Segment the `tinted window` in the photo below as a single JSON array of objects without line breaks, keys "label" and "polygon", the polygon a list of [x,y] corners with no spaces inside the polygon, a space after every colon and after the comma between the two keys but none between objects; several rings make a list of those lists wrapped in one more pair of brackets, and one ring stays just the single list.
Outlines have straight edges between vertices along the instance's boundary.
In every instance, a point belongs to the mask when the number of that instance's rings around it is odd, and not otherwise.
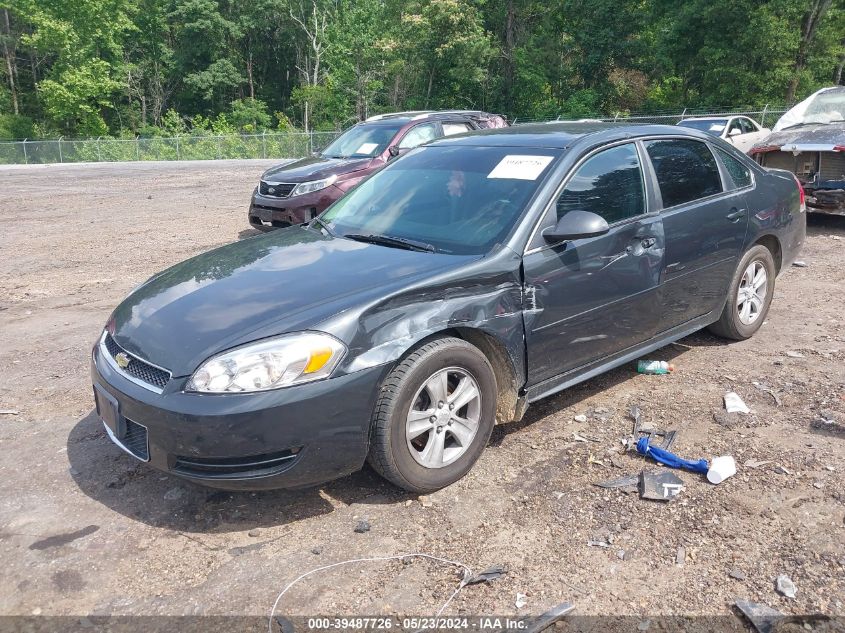
[{"label": "tinted window", "polygon": [[558,150],[489,147],[450,147],[432,146],[413,151],[367,179],[327,210],[320,218],[340,235],[357,234],[391,236],[430,243],[438,252],[458,254],[483,254],[505,238],[518,224],[528,201],[559,154]]},{"label": "tinted window", "polygon": [[740,134],[746,133],[743,128],[741,119],[736,118],[732,121],[728,130],[728,135],[731,135],[732,132],[737,132]]},{"label": "tinted window", "polygon": [[750,185],[752,181],[750,169],[740,161],[721,149],[717,149],[722,161],[732,180],[736,188],[741,188]]},{"label": "tinted window", "polygon": [[372,124],[361,124],[349,129],[340,136],[320,153],[325,157],[347,157],[356,156],[361,157],[374,156],[382,153],[401,127],[400,125]]},{"label": "tinted window", "polygon": [[757,131],[754,123],[750,120],[746,118],[742,118],[741,122],[744,133],[751,133]]},{"label": "tinted window", "polygon": [[568,212],[574,210],[583,210],[595,213],[603,217],[609,224],[642,214],[645,210],[643,179],[636,149],[631,143],[603,151],[593,156],[580,166],[568,183],[557,201],[557,211],[558,219]]},{"label": "tinted window", "polygon": [[664,209],[719,193],[723,191],[717,165],[715,159],[707,145],[699,141],[674,139],[647,142],[646,147],[655,171],[662,195]]},{"label": "tinted window", "polygon": [[401,149],[413,148],[434,139],[436,135],[434,124],[429,123],[418,125],[410,130],[398,145]]}]

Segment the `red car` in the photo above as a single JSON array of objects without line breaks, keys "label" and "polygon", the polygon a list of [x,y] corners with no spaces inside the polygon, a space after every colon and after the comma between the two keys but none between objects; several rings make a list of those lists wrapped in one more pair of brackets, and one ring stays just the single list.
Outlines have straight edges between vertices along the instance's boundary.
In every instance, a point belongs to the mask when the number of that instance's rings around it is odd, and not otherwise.
[{"label": "red car", "polygon": [[438,138],[464,133],[479,129],[504,127],[508,125],[503,116],[477,111],[457,111],[403,112],[373,116],[347,130],[320,153],[289,163],[273,167],[265,171],[253,193],[248,215],[249,224],[260,230],[270,230],[309,221],[342,196],[364,178],[384,167],[391,160],[422,144]]}]

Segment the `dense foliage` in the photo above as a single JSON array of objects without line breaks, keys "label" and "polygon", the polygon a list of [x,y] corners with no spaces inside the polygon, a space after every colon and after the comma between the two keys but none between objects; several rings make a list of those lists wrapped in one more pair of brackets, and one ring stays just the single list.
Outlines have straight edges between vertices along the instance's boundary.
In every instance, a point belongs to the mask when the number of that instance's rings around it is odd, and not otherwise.
[{"label": "dense foliage", "polygon": [[478,108],[527,119],[692,107],[737,106],[792,101],[821,86],[841,82],[845,51],[845,0],[455,0],[14,0],[0,0],[0,137],[162,136],[194,132],[226,132],[290,128],[329,129],[342,127],[373,113],[395,110],[439,108]]}]

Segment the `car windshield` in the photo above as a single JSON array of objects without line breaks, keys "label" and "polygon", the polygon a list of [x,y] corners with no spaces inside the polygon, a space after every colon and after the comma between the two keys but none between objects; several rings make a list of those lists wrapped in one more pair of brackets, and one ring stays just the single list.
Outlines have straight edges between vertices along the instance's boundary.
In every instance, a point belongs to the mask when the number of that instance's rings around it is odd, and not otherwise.
[{"label": "car windshield", "polygon": [[727,119],[708,119],[704,120],[684,120],[678,123],[679,126],[695,129],[704,132],[717,136],[721,135],[727,123]]},{"label": "car windshield", "polygon": [[342,134],[321,152],[322,156],[329,158],[372,157],[382,153],[401,128],[399,124],[368,124],[364,123],[353,127]]},{"label": "car windshield", "polygon": [[814,124],[824,124],[843,121],[845,117],[845,89],[833,89],[815,93],[795,106],[781,117],[774,129],[776,131],[801,125]]},{"label": "car windshield", "polygon": [[561,151],[552,149],[453,146],[435,146],[415,150],[365,181],[326,211],[319,219],[332,231],[343,236],[396,238],[432,247],[435,252],[474,255],[487,253],[496,244],[504,240],[516,225],[528,201]]}]

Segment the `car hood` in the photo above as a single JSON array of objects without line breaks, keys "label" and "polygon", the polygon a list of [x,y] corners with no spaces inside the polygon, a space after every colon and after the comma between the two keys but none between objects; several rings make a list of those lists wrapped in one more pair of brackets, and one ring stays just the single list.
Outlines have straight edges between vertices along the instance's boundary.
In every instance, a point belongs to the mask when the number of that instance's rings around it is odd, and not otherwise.
[{"label": "car hood", "polygon": [[784,151],[833,151],[835,146],[845,146],[845,123],[830,123],[826,124],[809,124],[772,133],[754,147],[777,147]]},{"label": "car hood", "polygon": [[286,164],[273,167],[264,172],[262,179],[269,182],[282,183],[291,183],[322,179],[334,175],[338,176],[363,170],[370,166],[373,159],[369,158],[343,159],[328,158],[316,155],[297,160]]},{"label": "car hood", "polygon": [[326,236],[312,229],[292,227],[234,243],[194,257],[159,273],[131,293],[116,309],[109,324],[116,342],[128,351],[179,376],[190,375],[202,361],[217,353],[268,336],[314,328],[322,321],[338,313],[413,283],[428,275],[476,260],[478,256],[460,256],[410,251]]}]

